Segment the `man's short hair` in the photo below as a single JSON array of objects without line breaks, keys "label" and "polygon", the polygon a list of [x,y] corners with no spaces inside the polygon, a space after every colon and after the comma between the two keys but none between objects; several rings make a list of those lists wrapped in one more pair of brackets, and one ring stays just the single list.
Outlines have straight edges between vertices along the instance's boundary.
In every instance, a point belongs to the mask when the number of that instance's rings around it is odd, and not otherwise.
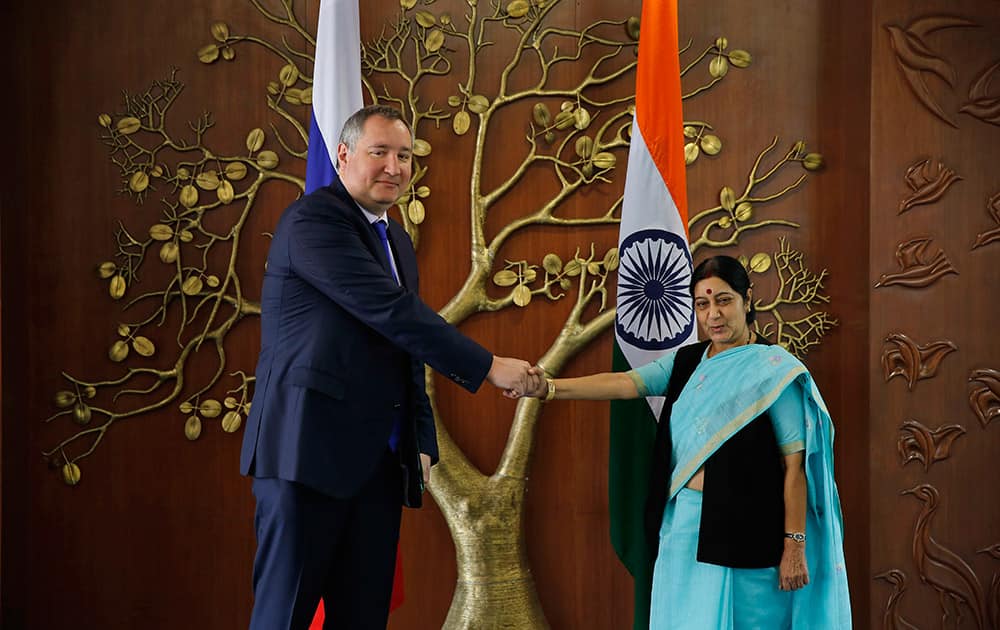
[{"label": "man's short hair", "polygon": [[340,135],[339,142],[345,144],[349,151],[353,152],[354,148],[362,134],[365,123],[371,116],[379,116],[393,121],[397,120],[402,122],[413,135],[411,128],[399,110],[390,106],[374,104],[364,107],[353,114],[345,121]]}]

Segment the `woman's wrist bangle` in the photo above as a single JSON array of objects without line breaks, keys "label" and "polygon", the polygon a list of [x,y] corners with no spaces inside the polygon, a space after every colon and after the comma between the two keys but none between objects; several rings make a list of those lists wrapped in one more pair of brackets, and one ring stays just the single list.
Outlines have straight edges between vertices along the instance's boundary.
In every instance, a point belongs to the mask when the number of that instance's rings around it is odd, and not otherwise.
[{"label": "woman's wrist bangle", "polygon": [[792,540],[799,543],[806,543],[806,537],[804,533],[800,532],[785,532],[784,537]]},{"label": "woman's wrist bangle", "polygon": [[556,387],[553,379],[546,378],[547,389],[547,393],[544,399],[544,402],[548,402],[554,399],[556,392]]}]

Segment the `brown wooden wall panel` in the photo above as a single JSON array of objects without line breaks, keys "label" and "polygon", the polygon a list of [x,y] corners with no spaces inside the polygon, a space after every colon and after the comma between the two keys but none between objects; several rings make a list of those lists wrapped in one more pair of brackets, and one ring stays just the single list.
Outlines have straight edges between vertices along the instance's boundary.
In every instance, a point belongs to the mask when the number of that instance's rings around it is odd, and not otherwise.
[{"label": "brown wooden wall panel", "polygon": [[[829,270],[824,290],[838,324],[806,358],[831,409],[837,429],[836,463],[845,515],[848,565],[857,627],[881,627],[892,584],[874,576],[895,569],[905,572],[907,589],[897,611],[919,627],[935,627],[940,616],[935,589],[922,585],[910,550],[921,502],[899,491],[927,482],[938,490],[941,503],[929,531],[972,567],[987,595],[997,560],[979,549],[998,543],[996,422],[982,426],[968,404],[970,370],[999,367],[997,339],[984,334],[996,305],[998,242],[972,250],[975,235],[994,226],[986,201],[1000,190],[996,172],[998,127],[958,112],[975,77],[998,59],[996,3],[963,0],[954,6],[904,2],[702,3],[680,0],[681,40],[701,49],[720,35],[754,55],[752,66],[732,73],[714,90],[685,102],[685,117],[710,121],[725,144],[719,157],[702,157],[688,172],[691,210],[714,206],[721,186],[743,187],[750,163],[777,134],[781,153],[799,138],[824,155],[826,167],[792,193],[759,210],[767,216],[795,218],[801,229],[771,227],[749,234],[732,253],[772,252],[783,235],[814,270]],[[118,371],[105,357],[122,311],[90,269],[110,255],[117,220],[142,231],[158,213],[155,194],[140,209],[117,191],[121,178],[99,141],[98,114],[118,112],[122,90],[139,92],[177,66],[185,87],[170,115],[178,129],[207,109],[216,115],[209,142],[221,152],[240,153],[247,130],[272,121],[263,94],[281,65],[263,51],[243,46],[232,63],[200,64],[194,55],[216,20],[275,39],[280,29],[263,21],[251,3],[234,0],[129,3],[116,0],[100,7],[57,0],[41,11],[29,6],[4,7],[10,75],[14,77],[10,141],[15,157],[0,192],[2,297],[0,599],[4,628],[244,627],[249,617],[253,503],[248,482],[236,473],[240,438],[210,424],[196,443],[183,437],[183,416],[173,408],[117,424],[83,466],[83,483],[68,489],[38,456],[69,433],[66,419],[46,425],[61,372],[107,378]],[[560,403],[546,407],[538,427],[527,494],[527,547],[542,604],[552,628],[625,628],[631,623],[631,582],[608,541],[607,483],[608,407],[603,403]],[[438,152],[429,180],[428,220],[419,231],[424,298],[435,309],[446,305],[468,274],[470,143],[456,142],[446,125],[425,135]],[[446,616],[456,579],[453,543],[440,511],[433,503],[404,515],[402,546],[407,602],[389,621],[393,629],[439,627]],[[488,387],[474,397],[438,379],[438,403],[445,426],[472,462],[486,473],[496,469],[515,407]],[[953,88],[930,76],[926,82],[959,127],[950,127],[920,104],[900,73],[884,26],[942,13],[964,16],[980,25],[933,30],[925,41],[957,71]],[[500,354],[537,358],[558,332],[569,304],[534,301],[529,308],[472,316],[461,329]],[[960,349],[943,358],[936,376],[908,387],[901,376],[885,382],[881,364],[885,336],[904,332],[920,344],[949,339]],[[931,236],[959,270],[926,288],[872,287],[881,275],[898,269],[897,244],[919,236]],[[510,240],[499,258],[538,260],[550,250],[567,259],[577,246],[604,251],[617,243],[616,227],[562,230],[548,226]],[[250,296],[257,296],[269,229],[296,191],[292,185],[270,185],[257,202],[240,270]],[[942,461],[901,465],[900,426],[911,418],[930,428],[959,423],[965,430]],[[898,214],[907,168],[925,158],[942,161],[962,177],[941,199]],[[500,117],[488,140],[485,182],[496,185],[522,156],[527,109]],[[537,168],[492,213],[487,226],[492,232],[554,190],[552,176]],[[574,27],[639,14],[640,1],[561,3],[552,21]],[[256,320],[241,322],[227,343],[229,365],[252,371],[259,341]],[[581,194],[559,212],[583,217],[621,194],[624,163],[612,182]],[[611,338],[607,333],[567,364],[564,374],[575,375],[609,369]],[[398,4],[363,3],[362,38],[375,37]],[[479,69],[484,86],[500,75],[502,54],[486,54]],[[453,82],[441,79],[421,97],[442,102],[454,91]],[[432,9],[462,15],[464,1],[437,0]],[[206,355],[194,365],[193,377],[206,379],[214,367]],[[317,1],[296,4],[312,28]],[[761,276],[755,291],[774,291],[773,276]],[[534,76],[526,69],[512,79],[524,85]],[[685,78],[688,90],[708,71]],[[962,627],[974,627],[965,608]]]}]

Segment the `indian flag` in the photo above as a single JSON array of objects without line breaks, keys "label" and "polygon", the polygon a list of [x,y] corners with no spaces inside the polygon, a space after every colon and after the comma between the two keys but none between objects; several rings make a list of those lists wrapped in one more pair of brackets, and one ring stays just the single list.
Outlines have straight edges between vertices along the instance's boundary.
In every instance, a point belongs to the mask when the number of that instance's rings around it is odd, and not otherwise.
[{"label": "indian flag", "polygon": [[[364,105],[362,96],[359,0],[322,0],[319,11],[315,54],[312,111],[307,159],[305,192],[309,193],[317,189],[331,184],[337,177],[335,165],[340,132],[346,120]],[[397,557],[390,610],[401,606],[404,598],[401,556],[397,551]],[[321,600],[309,630],[321,630],[325,616],[324,604]]]},{"label": "indian flag", "polygon": [[[689,291],[692,263],[687,234],[687,206],[676,0],[644,0],[642,8],[635,107],[620,228],[616,332],[612,369],[622,372],[649,362],[695,339],[693,307]],[[643,519],[652,446],[663,398],[611,403],[609,502],[612,541],[618,555],[635,580],[634,628],[648,628],[652,567],[645,539]]]}]

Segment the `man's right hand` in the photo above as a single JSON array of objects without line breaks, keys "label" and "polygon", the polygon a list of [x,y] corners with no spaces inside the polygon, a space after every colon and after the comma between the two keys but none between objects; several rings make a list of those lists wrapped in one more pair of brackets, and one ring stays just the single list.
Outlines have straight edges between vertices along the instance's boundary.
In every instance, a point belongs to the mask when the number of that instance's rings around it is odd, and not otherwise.
[{"label": "man's right hand", "polygon": [[486,379],[493,385],[500,389],[509,391],[519,396],[527,391],[532,380],[528,371],[532,366],[527,361],[506,357],[494,356],[492,364]]}]

